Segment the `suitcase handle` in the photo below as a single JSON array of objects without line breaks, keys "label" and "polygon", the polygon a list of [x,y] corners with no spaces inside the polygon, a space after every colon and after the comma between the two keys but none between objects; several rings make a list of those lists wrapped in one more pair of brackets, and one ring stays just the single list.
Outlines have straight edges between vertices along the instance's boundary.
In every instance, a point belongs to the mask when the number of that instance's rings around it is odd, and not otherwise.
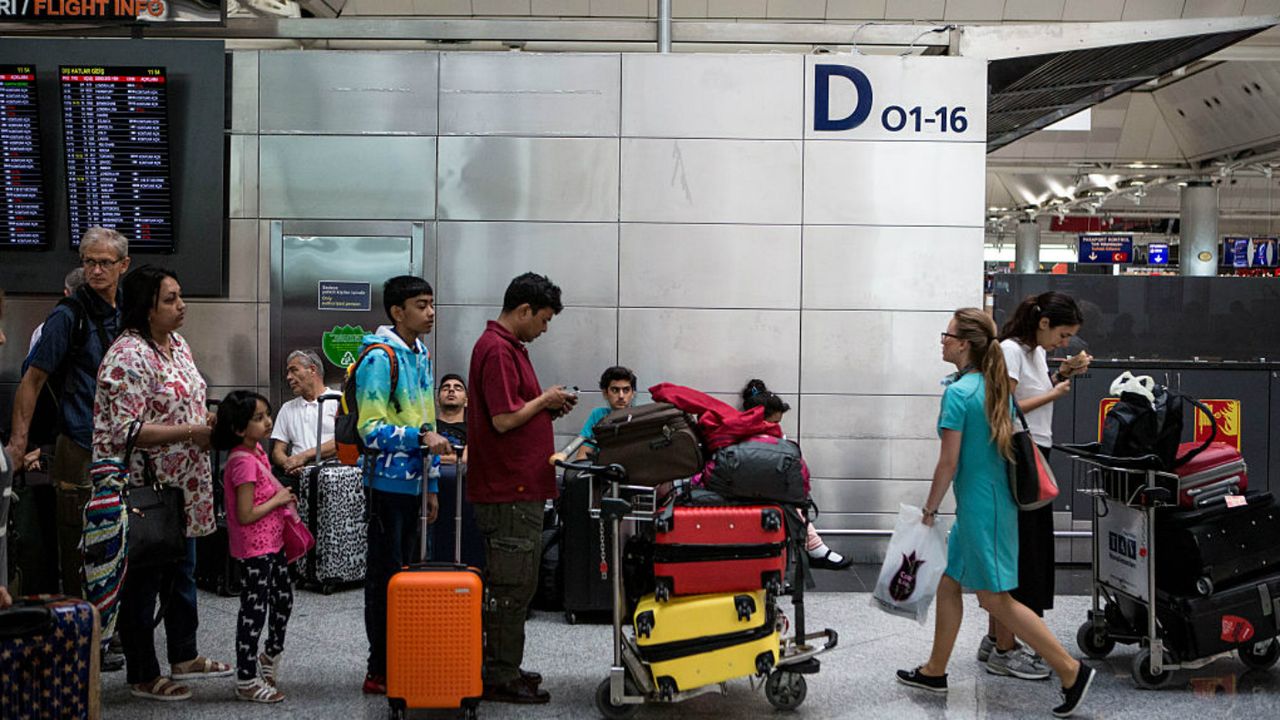
[{"label": "suitcase handle", "polygon": [[25,637],[52,630],[53,624],[53,614],[41,601],[27,598],[17,598],[12,607],[0,611],[0,638],[7,639]]}]

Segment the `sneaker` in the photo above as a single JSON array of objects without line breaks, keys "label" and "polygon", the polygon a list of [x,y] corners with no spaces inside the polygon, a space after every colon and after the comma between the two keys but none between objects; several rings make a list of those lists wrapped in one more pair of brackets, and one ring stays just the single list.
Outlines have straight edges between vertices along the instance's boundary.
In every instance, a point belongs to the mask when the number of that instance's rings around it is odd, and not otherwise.
[{"label": "sneaker", "polygon": [[1062,688],[1063,702],[1052,710],[1054,717],[1064,718],[1071,716],[1078,708],[1085,698],[1092,682],[1096,676],[1096,670],[1082,662],[1076,682],[1071,688]]},{"label": "sneaker", "polygon": [[986,663],[996,646],[995,636],[985,635],[980,643],[977,655],[977,661],[980,663]]},{"label": "sneaker", "polygon": [[367,674],[363,684],[362,691],[364,694],[375,695],[385,695],[387,691],[385,676],[377,675]]},{"label": "sneaker", "polygon": [[920,672],[922,665],[910,671],[898,670],[896,674],[897,680],[901,684],[939,694],[947,694],[947,675],[937,676],[924,675]]},{"label": "sneaker", "polygon": [[1027,680],[1038,680],[1047,679],[1051,674],[1050,669],[1044,664],[1043,660],[1023,647],[1019,647],[1007,652],[1002,652],[997,649],[990,654],[986,664],[987,672],[995,675],[1010,676]]}]

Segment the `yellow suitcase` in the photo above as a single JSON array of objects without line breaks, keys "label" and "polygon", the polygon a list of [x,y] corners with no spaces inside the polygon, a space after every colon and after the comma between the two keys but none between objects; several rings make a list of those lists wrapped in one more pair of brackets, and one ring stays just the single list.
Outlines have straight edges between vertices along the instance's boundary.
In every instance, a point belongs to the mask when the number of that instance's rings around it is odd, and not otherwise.
[{"label": "yellow suitcase", "polygon": [[644,596],[638,604],[634,618],[635,637],[641,657],[650,665],[655,682],[661,691],[668,695],[741,677],[767,673],[778,660],[779,638],[773,604],[765,590],[755,592],[684,596],[659,603],[653,595]]}]

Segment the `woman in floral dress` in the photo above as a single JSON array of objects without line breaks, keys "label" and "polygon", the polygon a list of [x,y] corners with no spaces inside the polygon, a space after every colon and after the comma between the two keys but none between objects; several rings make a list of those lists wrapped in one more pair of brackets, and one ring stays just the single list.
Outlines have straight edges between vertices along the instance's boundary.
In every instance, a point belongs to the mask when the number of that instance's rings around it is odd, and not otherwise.
[{"label": "woman in floral dress", "polygon": [[[194,575],[196,538],[214,532],[213,495],[209,448],[211,430],[206,407],[206,385],[193,360],[187,341],[175,331],[183,324],[186,308],[176,276],[170,271],[145,265],[131,272],[123,281],[122,333],[108,350],[99,371],[94,413],[93,459],[123,458],[129,428],[136,420],[144,423],[137,435],[136,447],[150,455],[160,483],[183,489],[188,547],[187,558],[169,567],[127,568],[120,592],[119,629],[126,658],[127,680],[135,696],[158,700],[185,700],[191,696],[189,689],[175,681],[230,676],[232,667],[199,655],[195,646],[198,621]],[[170,675],[162,675],[155,653],[153,619],[158,601],[165,609],[164,620]],[[132,473],[138,478],[142,467],[141,451],[132,454]]]}]

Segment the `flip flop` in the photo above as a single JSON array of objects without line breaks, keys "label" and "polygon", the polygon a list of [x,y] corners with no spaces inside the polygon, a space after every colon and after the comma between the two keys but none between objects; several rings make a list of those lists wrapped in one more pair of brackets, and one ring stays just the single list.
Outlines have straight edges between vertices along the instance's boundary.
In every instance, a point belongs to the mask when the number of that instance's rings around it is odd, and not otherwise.
[{"label": "flip flop", "polygon": [[233,667],[224,663],[213,661],[203,656],[199,656],[193,660],[185,663],[171,665],[171,679],[176,680],[187,680],[226,677],[230,676],[235,672]]},{"label": "flip flop", "polygon": [[160,701],[183,701],[191,698],[191,691],[183,685],[174,682],[169,678],[162,676],[148,683],[142,683],[131,686],[130,691],[131,695],[141,698]]}]

